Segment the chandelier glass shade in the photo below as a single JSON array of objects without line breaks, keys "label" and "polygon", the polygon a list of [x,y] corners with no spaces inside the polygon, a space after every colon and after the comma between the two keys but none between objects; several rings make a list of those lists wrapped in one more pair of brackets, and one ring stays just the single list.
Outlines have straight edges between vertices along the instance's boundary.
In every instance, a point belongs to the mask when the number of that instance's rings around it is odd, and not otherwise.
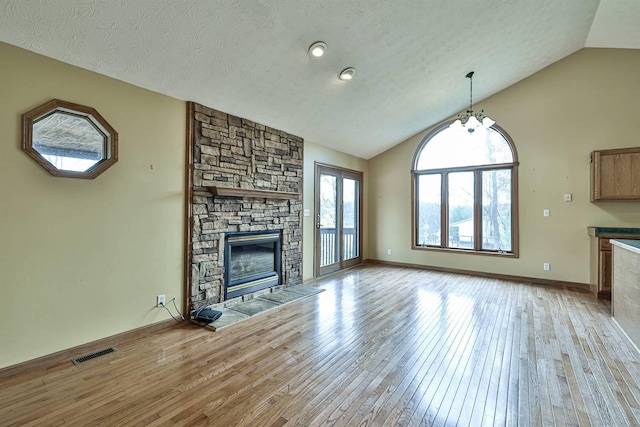
[{"label": "chandelier glass shade", "polygon": [[472,80],[474,72],[472,71],[467,73],[465,77],[470,79],[470,99],[469,108],[463,113],[459,114],[457,119],[450,125],[450,128],[457,129],[465,129],[467,132],[472,133],[479,128],[488,129],[496,123],[494,120],[484,114],[484,110],[477,112],[473,112],[473,97],[472,99],[473,91]]}]

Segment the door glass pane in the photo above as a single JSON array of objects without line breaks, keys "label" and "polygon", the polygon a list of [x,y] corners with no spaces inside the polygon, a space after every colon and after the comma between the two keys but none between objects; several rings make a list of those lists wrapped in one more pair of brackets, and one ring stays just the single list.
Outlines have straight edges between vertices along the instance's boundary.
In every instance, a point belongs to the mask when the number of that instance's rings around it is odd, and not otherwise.
[{"label": "door glass pane", "polygon": [[511,198],[512,194],[511,189],[511,170],[496,170],[494,171],[483,171],[482,176],[482,249],[510,252],[512,250],[511,233],[512,229],[511,224],[512,208]]},{"label": "door glass pane", "polygon": [[359,215],[358,197],[359,189],[359,181],[347,178],[343,178],[343,222],[342,226],[343,236],[343,260],[347,260],[359,257],[358,219]]},{"label": "door glass pane", "polygon": [[441,246],[441,174],[434,174],[432,175],[420,175],[418,178],[418,202],[417,211],[418,218],[417,245]]},{"label": "door glass pane", "polygon": [[330,175],[320,174],[320,198],[319,209],[320,247],[320,267],[324,267],[338,262],[338,257],[339,249],[336,244],[338,242],[337,235],[337,177]]},{"label": "door glass pane", "polygon": [[448,174],[448,192],[449,226],[448,247],[474,249],[474,172],[458,172]]}]

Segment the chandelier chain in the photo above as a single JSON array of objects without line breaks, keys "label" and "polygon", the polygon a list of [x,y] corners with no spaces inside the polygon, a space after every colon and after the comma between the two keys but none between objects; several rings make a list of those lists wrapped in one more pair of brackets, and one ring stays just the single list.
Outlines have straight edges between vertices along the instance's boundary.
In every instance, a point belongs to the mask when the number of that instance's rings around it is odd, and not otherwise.
[{"label": "chandelier chain", "polygon": [[469,111],[472,112],[473,110],[472,105],[473,107],[473,97],[472,99],[473,91],[473,77],[474,71],[471,71],[465,76],[470,79],[470,102]]}]

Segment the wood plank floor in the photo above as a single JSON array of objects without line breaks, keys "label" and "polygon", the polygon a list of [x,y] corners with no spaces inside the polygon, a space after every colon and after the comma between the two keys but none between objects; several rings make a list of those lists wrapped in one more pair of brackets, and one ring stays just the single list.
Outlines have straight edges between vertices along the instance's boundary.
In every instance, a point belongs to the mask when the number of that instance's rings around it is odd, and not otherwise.
[{"label": "wood plank floor", "polygon": [[217,332],[180,326],[118,346],[119,352],[76,366],[68,363],[0,381],[0,425],[95,425],[332,426],[636,426],[640,424],[640,356],[608,316],[609,307],[583,293],[556,288],[519,284],[505,281],[384,266],[362,266],[318,282],[327,291],[274,309]]}]

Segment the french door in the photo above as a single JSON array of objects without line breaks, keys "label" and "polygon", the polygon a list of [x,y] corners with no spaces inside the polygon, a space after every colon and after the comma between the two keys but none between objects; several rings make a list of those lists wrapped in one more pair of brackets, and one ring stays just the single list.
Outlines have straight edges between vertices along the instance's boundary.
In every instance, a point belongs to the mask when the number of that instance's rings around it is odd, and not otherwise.
[{"label": "french door", "polygon": [[315,212],[316,216],[315,251],[315,275],[318,276],[333,272],[362,262],[361,248],[362,244],[361,228],[362,180],[363,176],[361,172],[353,171],[316,163],[315,190]]}]

